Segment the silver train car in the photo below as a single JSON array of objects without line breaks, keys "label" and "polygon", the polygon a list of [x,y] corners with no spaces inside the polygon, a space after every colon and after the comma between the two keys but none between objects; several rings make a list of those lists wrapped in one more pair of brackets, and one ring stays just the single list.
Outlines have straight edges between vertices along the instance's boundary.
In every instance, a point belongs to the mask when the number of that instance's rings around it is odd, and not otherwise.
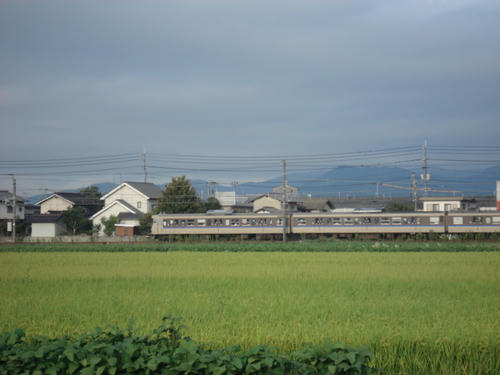
[{"label": "silver train car", "polygon": [[355,235],[376,236],[382,234],[394,237],[409,235],[434,233],[442,234],[489,233],[500,233],[500,212],[416,212],[404,213],[359,213],[351,214],[313,213],[296,213],[288,214],[285,218],[281,215],[248,213],[230,214],[161,214],[153,216],[152,234],[157,237],[200,235],[221,235],[226,236],[237,235],[276,238],[282,235],[284,224],[287,234],[305,237],[316,235],[324,235],[336,237],[351,237]]}]

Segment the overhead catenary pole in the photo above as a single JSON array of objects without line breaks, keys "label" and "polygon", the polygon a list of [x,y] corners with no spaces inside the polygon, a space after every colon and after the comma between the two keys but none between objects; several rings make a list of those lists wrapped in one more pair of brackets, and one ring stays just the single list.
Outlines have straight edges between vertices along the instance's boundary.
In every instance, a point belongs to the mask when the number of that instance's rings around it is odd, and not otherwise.
[{"label": "overhead catenary pole", "polygon": [[422,179],[424,184],[424,191],[423,195],[426,196],[428,195],[428,181],[430,180],[430,176],[428,173],[428,169],[427,160],[428,162],[427,155],[427,140],[425,140],[423,147],[423,172],[424,172],[421,176]]},{"label": "overhead catenary pole", "polygon": [[142,155],[143,157],[143,162],[144,178],[144,183],[148,182],[147,181],[147,167],[146,156],[146,152],[144,151]]},{"label": "overhead catenary pole", "polygon": [[287,241],[286,235],[287,221],[287,192],[286,171],[286,160],[282,160],[281,162],[282,166],[282,207],[283,219],[282,217],[283,225],[283,237],[282,235],[283,243]]},{"label": "overhead catenary pole", "polygon": [[414,171],[411,175],[412,187],[412,198],[414,205],[414,210],[417,211],[417,182],[416,177]]},{"label": "overhead catenary pole", "polygon": [[12,242],[15,243],[16,239],[16,217],[17,205],[16,186],[16,182],[15,175],[12,175],[13,191],[13,210],[12,229]]}]

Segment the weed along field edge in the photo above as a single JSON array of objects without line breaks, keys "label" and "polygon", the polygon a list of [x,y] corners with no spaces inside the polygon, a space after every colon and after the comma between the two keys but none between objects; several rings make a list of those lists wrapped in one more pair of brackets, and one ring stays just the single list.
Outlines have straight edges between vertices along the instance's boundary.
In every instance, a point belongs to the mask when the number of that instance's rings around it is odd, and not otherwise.
[{"label": "weed along field edge", "polygon": [[12,252],[3,250],[0,255],[0,332],[24,329],[28,336],[41,335],[56,337],[67,335],[74,337],[100,326],[126,327],[131,318],[140,332],[151,332],[166,314],[182,318],[183,332],[205,348],[221,348],[238,344],[247,349],[262,344],[273,345],[277,351],[289,353],[300,349],[303,343],[321,344],[326,339],[356,347],[366,345],[375,355],[373,366],[391,374],[437,373],[442,374],[500,374],[500,251],[466,252],[198,252],[191,251],[143,252]]}]

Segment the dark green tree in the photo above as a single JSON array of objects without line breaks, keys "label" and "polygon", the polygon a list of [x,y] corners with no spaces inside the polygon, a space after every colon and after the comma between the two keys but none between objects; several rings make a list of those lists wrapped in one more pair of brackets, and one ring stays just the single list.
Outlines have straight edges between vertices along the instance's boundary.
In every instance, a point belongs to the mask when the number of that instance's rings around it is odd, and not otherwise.
[{"label": "dark green tree", "polygon": [[206,201],[203,202],[204,204],[205,211],[212,210],[216,210],[221,208],[220,202],[214,197],[208,197]]},{"label": "dark green tree", "polygon": [[82,207],[72,207],[62,213],[62,220],[66,225],[73,235],[91,232],[92,229],[92,225],[90,221],[86,216],[86,210]]},{"label": "dark green tree", "polygon": [[188,179],[187,180],[185,176],[173,177],[171,183],[167,185],[165,189],[156,209],[157,212],[166,213],[196,213],[203,212],[204,210],[203,204],[197,195],[195,190]]},{"label": "dark green tree", "polygon": [[115,229],[115,224],[119,224],[119,220],[117,216],[112,215],[107,219],[103,218],[102,220],[101,218],[101,222],[104,226],[104,232],[107,236],[111,236],[114,233]]},{"label": "dark green tree", "polygon": [[147,213],[139,220],[138,234],[142,235],[146,235],[151,233],[151,229],[153,222],[152,215],[151,213]]},{"label": "dark green tree", "polygon": [[81,194],[90,199],[100,199],[102,195],[97,186],[88,186],[88,187],[81,189],[80,192]]}]

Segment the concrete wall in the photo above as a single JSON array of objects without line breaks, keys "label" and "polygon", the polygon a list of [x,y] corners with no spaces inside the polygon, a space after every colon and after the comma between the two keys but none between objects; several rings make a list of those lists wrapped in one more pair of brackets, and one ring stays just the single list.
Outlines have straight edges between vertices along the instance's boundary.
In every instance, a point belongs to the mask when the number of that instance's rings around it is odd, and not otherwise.
[{"label": "concrete wall", "polygon": [[64,211],[74,206],[73,205],[73,204],[64,199],[63,199],[59,197],[55,196],[51,198],[40,204],[40,212],[41,214],[45,214],[49,212],[50,211]]}]

